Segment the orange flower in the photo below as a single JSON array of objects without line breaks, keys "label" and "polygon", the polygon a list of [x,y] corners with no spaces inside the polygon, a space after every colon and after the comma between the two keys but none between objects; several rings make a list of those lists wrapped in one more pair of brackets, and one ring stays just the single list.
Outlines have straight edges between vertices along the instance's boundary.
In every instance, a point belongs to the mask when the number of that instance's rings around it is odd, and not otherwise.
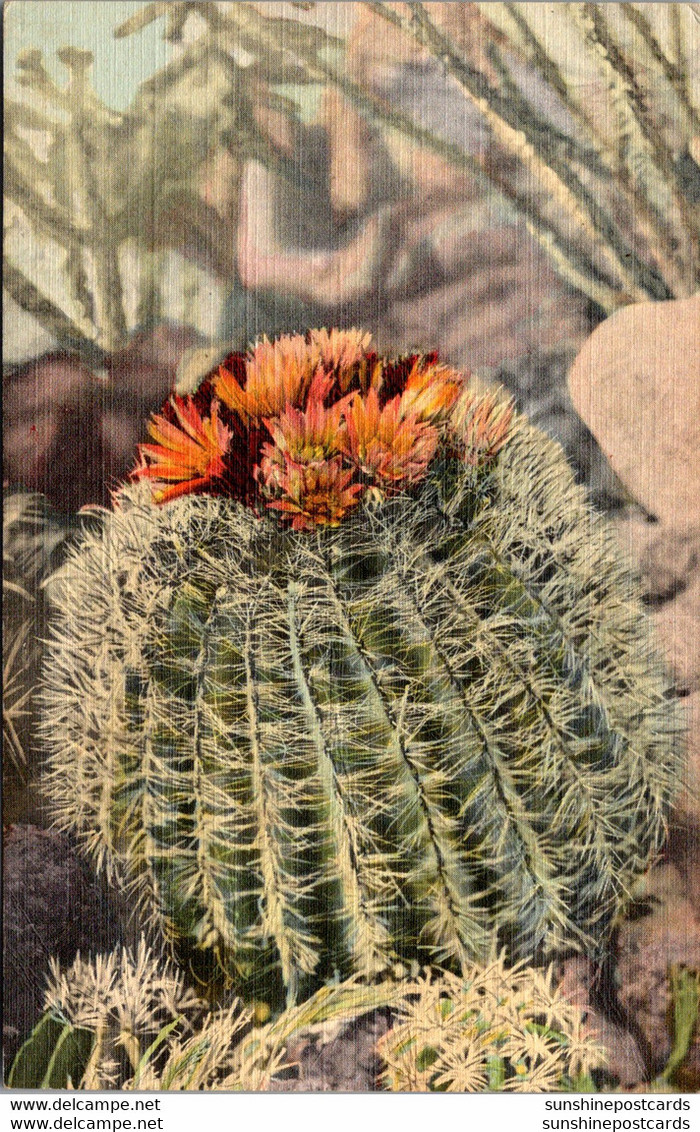
[{"label": "orange flower", "polygon": [[496,393],[490,393],[479,396],[465,393],[456,404],[450,419],[450,430],[463,460],[470,465],[478,466],[494,458],[503,446],[512,431],[514,408],[512,400],[504,400]]},{"label": "orange flower", "polygon": [[380,410],[377,388],[370,388],[365,399],[355,394],[345,412],[347,440],[341,442],[341,449],[363,474],[372,478],[379,487],[395,491],[416,482],[425,475],[429,463],[435,453],[438,441],[437,428],[419,419],[414,413],[404,414],[401,396],[397,395]]},{"label": "orange flower", "polygon": [[189,493],[212,487],[215,481],[225,476],[224,457],[228,450],[232,435],[231,430],[219,420],[217,400],[211,402],[211,417],[203,418],[191,397],[183,398],[174,394],[169,403],[175,422],[162,415],[154,415],[148,426],[149,434],[157,443],[139,445],[140,463],[132,474],[134,479],[147,479],[156,481],[153,486],[153,497],[156,502],[163,503]]},{"label": "orange flower", "polygon": [[311,385],[306,409],[302,411],[289,404],[277,418],[265,418],[264,423],[274,442],[264,444],[262,448],[262,459],[257,472],[258,481],[268,494],[284,490],[280,482],[287,473],[288,465],[308,466],[325,464],[331,457],[339,455],[344,435],[342,416],[348,397],[326,409],[324,402],[333,385],[333,378],[318,372]]},{"label": "orange flower", "polygon": [[357,498],[364,488],[358,483],[352,483],[355,470],[345,468],[341,455],[327,460],[307,465],[296,464],[285,456],[284,467],[278,470],[276,484],[283,497],[268,502],[267,507],[283,512],[285,516],[292,517],[292,530],[306,530],[322,525],[337,527],[344,516],[358,502]]},{"label": "orange flower", "polygon": [[272,342],[265,336],[246,358],[246,381],[243,389],[232,373],[221,366],[214,380],[214,388],[217,395],[227,406],[235,411],[245,423],[251,422],[260,423],[264,418],[275,416],[283,411],[287,405],[302,406],[316,369],[314,355],[302,335],[285,335]]},{"label": "orange flower", "polygon": [[410,371],[401,400],[401,412],[405,417],[412,413],[418,420],[441,424],[446,420],[465,384],[465,379],[456,371],[450,367],[436,362],[429,362],[423,358],[417,358]]},{"label": "orange flower", "polygon": [[256,422],[279,414],[289,405],[303,407],[312,380],[318,372],[333,374],[337,379],[339,392],[344,392],[358,369],[366,361],[366,351],[372,336],[356,328],[348,331],[319,329],[309,331],[308,336],[285,335],[272,342],[264,337],[247,356],[245,387],[241,385],[235,376],[222,365],[214,381],[215,391],[223,402],[237,413],[245,423]]},{"label": "orange flower", "polygon": [[345,331],[336,329],[318,329],[309,331],[309,348],[314,355],[316,363],[327,370],[344,372],[352,369],[363,361],[370,345],[372,335],[356,328]]},{"label": "orange flower", "polygon": [[333,386],[333,379],[319,371],[311,384],[306,409],[302,411],[289,404],[276,418],[265,418],[264,423],[280,451],[288,454],[295,462],[306,463],[325,460],[328,456],[339,452],[339,440],[343,437],[342,415],[349,398],[345,398],[326,409],[324,402]]}]

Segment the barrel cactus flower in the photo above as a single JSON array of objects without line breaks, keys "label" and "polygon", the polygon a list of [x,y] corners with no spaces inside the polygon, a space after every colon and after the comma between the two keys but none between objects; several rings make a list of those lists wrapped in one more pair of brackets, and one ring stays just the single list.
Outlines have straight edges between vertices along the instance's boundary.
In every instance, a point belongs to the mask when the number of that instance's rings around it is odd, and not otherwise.
[{"label": "barrel cactus flower", "polygon": [[380,410],[377,391],[370,388],[366,400],[356,395],[346,414],[346,425],[348,436],[345,452],[361,473],[369,477],[378,485],[391,489],[393,485],[405,487],[423,478],[437,447],[438,433],[433,426],[420,422],[413,413],[404,417],[401,412],[401,398],[397,396]]},{"label": "barrel cactus flower", "polygon": [[[370,487],[380,499],[424,480],[440,439],[439,424],[444,426],[465,387],[464,378],[432,356],[390,363],[369,352],[370,337],[360,331],[316,330],[306,335],[285,335],[273,342],[263,338],[246,356],[234,355],[222,365],[213,379],[204,382],[194,399],[173,397],[167,407],[168,417],[155,414],[148,429],[158,444],[142,444],[139,449],[141,460],[131,478],[153,480],[153,499],[161,504],[184,494],[202,491],[237,494],[227,464],[240,459],[239,447],[230,441],[243,430],[255,433],[254,444],[245,446],[249,457],[259,443],[259,462],[253,466],[246,498],[259,489],[262,505],[287,517],[296,531],[338,523]],[[485,460],[493,457],[505,439],[513,408],[503,404],[501,433],[485,447],[480,438],[483,427],[478,416],[474,420],[474,441]],[[262,443],[256,429],[270,434]],[[472,426],[465,420],[465,436]]]},{"label": "barrel cactus flower", "polygon": [[174,395],[169,403],[175,421],[169,420],[165,415],[154,415],[148,429],[155,443],[139,445],[140,461],[136,474],[139,478],[152,479],[161,484],[153,494],[157,502],[166,502],[181,495],[213,487],[225,474],[224,457],[229,447],[232,433],[220,419],[216,399],[212,403],[210,417],[203,418],[192,399]]},{"label": "barrel cactus flower", "polygon": [[513,405],[501,401],[493,394],[476,397],[468,391],[460,400],[451,421],[451,430],[454,442],[462,459],[472,466],[479,467],[495,457],[507,438],[512,423]]},{"label": "barrel cactus flower", "polygon": [[129,887],[151,926],[183,948],[203,949],[253,998],[302,997],[333,977],[374,978],[409,960],[463,971],[504,949],[509,961],[543,962],[568,950],[602,950],[630,894],[663,842],[666,814],[680,775],[677,714],[633,579],[604,524],[592,512],[557,445],[516,415],[511,405],[432,356],[379,357],[362,331],[319,331],[259,343],[246,354],[232,355],[185,400],[169,401],[151,425],[151,437],[99,532],[92,525],[55,582],[53,627],[44,676],[44,734],[50,752],[46,791],[57,826],[74,831],[96,861]]}]

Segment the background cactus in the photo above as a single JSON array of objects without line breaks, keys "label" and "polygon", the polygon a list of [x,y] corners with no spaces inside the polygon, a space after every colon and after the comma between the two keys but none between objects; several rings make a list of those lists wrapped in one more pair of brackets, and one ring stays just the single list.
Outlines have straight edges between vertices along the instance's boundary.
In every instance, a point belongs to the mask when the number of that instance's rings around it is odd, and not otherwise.
[{"label": "background cactus", "polygon": [[[324,986],[302,1004],[288,1008],[263,1025],[255,1010],[233,997],[213,1008],[186,987],[182,973],[141,939],[134,952],[124,948],[90,960],[79,956],[65,969],[53,959],[45,997],[45,1012],[10,1067],[6,1084],[12,1088],[43,1088],[260,1091],[280,1086],[296,1063],[292,1049],[319,1036],[331,1041],[336,1032],[373,1012],[390,1010],[393,1024],[376,1045],[382,1067],[375,1087],[392,1091],[595,1091],[602,1083],[590,1075],[606,1066],[606,1054],[578,1008],[552,986],[552,973],[525,966],[508,969],[503,960],[464,970],[460,976],[440,971],[366,985],[356,978]],[[695,972],[674,970],[670,972],[674,1020],[673,1052],[664,1071],[649,1088],[665,1092],[685,1059],[698,1012],[698,978]]]},{"label": "background cactus", "polygon": [[[486,2],[469,6],[460,16],[424,3],[357,5],[378,17],[372,39],[398,44],[395,57],[413,58],[463,97],[462,121],[477,116],[488,139],[488,150],[464,142],[464,134],[426,124],[407,99],[386,97],[371,62],[359,67],[347,67],[352,41],[334,21],[315,18],[341,35],[341,43],[329,35],[324,52],[300,19],[294,33],[255,4],[197,5],[198,37],[189,49],[212,53],[244,47],[255,53],[264,42],[274,63],[343,98],[342,130],[348,135],[347,115],[352,113],[386,139],[399,138],[404,154],[413,144],[463,170],[522,218],[562,279],[607,313],[630,302],[689,296],[698,288],[698,204],[700,122],[695,11],[681,3],[654,10],[649,5],[569,3],[545,11],[532,4]],[[353,184],[350,201],[371,178],[364,150],[358,150],[351,174],[339,174]],[[150,3],[118,33],[129,34],[164,15],[161,5]],[[187,3],[168,19],[181,27],[193,5]],[[393,159],[401,169],[399,146],[392,146]],[[302,87],[294,96],[301,107],[305,93]]]},{"label": "background cactus", "polygon": [[[246,388],[221,370],[216,390],[254,423],[257,402],[278,392],[278,417],[264,422],[275,441],[248,480],[234,433],[234,411],[212,397],[210,383],[154,421],[134,476],[155,481],[152,497],[143,482],[123,490],[101,533],[88,532],[55,584],[56,612],[45,678],[45,734],[52,750],[47,789],[58,826],[76,831],[95,858],[132,886],[146,915],[163,933],[209,951],[255,995],[269,999],[283,987],[291,1000],[337,972],[372,977],[405,958],[465,967],[504,946],[513,960],[602,945],[631,888],[661,844],[665,813],[677,776],[677,720],[630,575],[572,477],[559,448],[521,421],[509,434],[492,396],[457,395],[457,374],[431,360],[379,364],[357,332],[312,332],[231,360]],[[320,506],[319,484],[330,467],[346,498],[339,516]],[[331,375],[308,386],[303,369],[315,341],[325,348]],[[374,469],[376,487],[346,487],[353,437],[366,476]],[[419,478],[412,455],[435,443],[439,429],[425,420],[443,421],[440,447]],[[413,450],[392,449],[389,425],[414,437]],[[265,503],[284,512],[281,521],[258,513]],[[333,449],[329,420],[345,438]],[[387,425],[371,440],[370,417]],[[460,459],[446,429],[462,436]],[[257,477],[262,494],[246,506]],[[207,388],[212,419],[201,415]],[[314,427],[328,448],[318,455]]]},{"label": "background cactus", "polygon": [[[379,18],[373,38],[396,37],[404,54],[421,48],[422,56],[464,100],[462,117],[477,115],[489,139],[489,151],[429,126],[399,97],[389,100],[369,79],[345,65],[352,41],[341,21],[322,11],[284,19],[253,3],[208,4],[187,2],[176,7],[149,2],[114,30],[115,38],[140,34],[155,21],[176,50],[119,111],[101,100],[92,82],[93,54],[70,45],[57,51],[69,82],[55,82],[39,49],[30,46],[17,55],[15,81],[6,102],[6,207],[8,218],[4,282],[15,302],[56,339],[93,360],[125,343],[129,330],[165,317],[190,320],[207,334],[213,330],[212,295],[222,304],[221,283],[236,271],[231,234],[244,160],[260,162],[290,184],[315,191],[313,162],[290,160],[290,139],[321,91],[333,92],[347,103],[336,116],[352,143],[351,107],[365,127],[391,141],[398,137],[405,152],[415,145],[467,173],[513,213],[521,217],[565,281],[607,313],[628,302],[693,295],[698,286],[699,117],[694,12],[689,5],[566,4],[544,16],[534,5],[508,3],[471,5],[457,22],[429,5],[358,4]],[[364,151],[348,163],[356,194],[374,177]],[[577,71],[583,65],[588,82],[599,82],[602,102],[583,96]]]}]

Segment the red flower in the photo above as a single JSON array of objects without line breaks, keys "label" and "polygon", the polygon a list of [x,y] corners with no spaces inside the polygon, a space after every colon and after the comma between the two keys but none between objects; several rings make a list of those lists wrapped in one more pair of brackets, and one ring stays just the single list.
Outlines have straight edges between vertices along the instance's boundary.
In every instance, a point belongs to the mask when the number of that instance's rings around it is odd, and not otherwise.
[{"label": "red flower", "polygon": [[285,410],[287,405],[302,406],[317,368],[318,352],[311,351],[302,335],[285,335],[271,343],[265,336],[246,358],[246,378],[244,388],[230,371],[222,366],[214,382],[215,391],[219,398],[245,422],[258,423]]},{"label": "red flower", "polygon": [[405,388],[401,398],[401,410],[404,416],[414,414],[419,420],[434,423],[444,423],[465,385],[465,378],[449,366],[424,358],[417,358],[408,376]]},{"label": "red flower", "polygon": [[273,442],[262,445],[262,459],[255,475],[264,493],[271,498],[266,506],[294,515],[293,528],[300,529],[325,523],[335,525],[349,507],[354,505],[362,488],[359,484],[351,485],[355,470],[345,468],[340,450],[345,434],[342,418],[349,398],[345,398],[326,408],[323,402],[333,388],[333,379],[319,371],[311,383],[306,409],[302,411],[289,403],[280,416],[264,420]]},{"label": "red flower", "polygon": [[295,462],[306,463],[325,460],[329,455],[338,454],[344,433],[342,417],[349,398],[344,398],[327,408],[324,403],[333,386],[333,379],[319,371],[311,384],[306,409],[302,411],[289,403],[283,412],[273,418],[265,418],[264,423],[280,452],[289,454]]},{"label": "red flower", "polygon": [[174,396],[151,421],[149,429],[153,442],[139,446],[140,461],[131,478],[152,480],[154,500],[164,502],[190,492],[206,491],[228,496],[257,509],[262,504],[286,517],[296,531],[337,523],[368,491],[378,499],[414,486],[424,478],[441,440],[467,462],[481,464],[496,455],[509,433],[513,407],[466,393],[466,379],[432,354],[383,359],[370,349],[371,336],[355,328],[346,331],[315,329],[304,335],[284,335],[273,342],[263,337],[248,354],[233,353],[186,398]]},{"label": "red flower", "polygon": [[219,418],[219,404],[215,399],[211,403],[211,415],[205,418],[192,398],[173,395],[168,404],[176,421],[169,420],[166,415],[154,415],[147,428],[156,444],[140,444],[139,449],[140,463],[131,475],[135,480],[146,479],[153,481],[153,497],[156,502],[163,503],[189,493],[211,489],[227,475],[224,459],[229,449],[232,432]]}]

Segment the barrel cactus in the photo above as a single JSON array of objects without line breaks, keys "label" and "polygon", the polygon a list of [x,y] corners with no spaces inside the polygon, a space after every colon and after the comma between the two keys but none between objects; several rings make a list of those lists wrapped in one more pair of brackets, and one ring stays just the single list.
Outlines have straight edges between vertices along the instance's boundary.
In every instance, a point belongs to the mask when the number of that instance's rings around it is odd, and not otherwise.
[{"label": "barrel cactus", "polygon": [[374,976],[410,959],[459,969],[505,949],[510,958],[542,961],[565,950],[601,948],[632,889],[658,850],[678,773],[678,719],[631,575],[605,526],[593,515],[558,446],[434,356],[380,359],[358,331],[316,331],[260,343],[246,355],[232,355],[189,396],[174,396],[152,421],[130,483],[119,491],[100,531],[89,530],[56,581],[54,619],[44,678],[44,733],[50,752],[46,789],[56,823],[78,834],[88,851],[132,890],[150,922],[167,936],[208,952],[256,996],[283,986],[291,999],[338,975]]}]

